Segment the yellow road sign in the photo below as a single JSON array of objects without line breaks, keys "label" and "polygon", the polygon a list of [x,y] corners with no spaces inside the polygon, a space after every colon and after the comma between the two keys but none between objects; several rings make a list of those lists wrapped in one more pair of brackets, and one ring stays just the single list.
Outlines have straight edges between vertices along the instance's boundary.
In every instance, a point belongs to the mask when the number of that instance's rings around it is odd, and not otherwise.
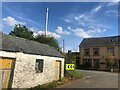
[{"label": "yellow road sign", "polygon": [[73,64],[66,64],[66,70],[74,70],[75,69],[75,65]]}]

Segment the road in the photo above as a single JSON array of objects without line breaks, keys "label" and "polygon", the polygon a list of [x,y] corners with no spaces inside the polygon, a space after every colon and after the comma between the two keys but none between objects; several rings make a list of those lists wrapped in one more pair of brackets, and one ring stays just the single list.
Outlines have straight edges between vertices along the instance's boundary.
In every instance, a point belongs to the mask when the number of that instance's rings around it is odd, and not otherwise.
[{"label": "road", "polygon": [[105,72],[99,71],[93,71],[81,70],[77,70],[83,74],[84,78],[70,82],[70,83],[57,87],[58,88],[118,88],[118,74],[116,73]]}]

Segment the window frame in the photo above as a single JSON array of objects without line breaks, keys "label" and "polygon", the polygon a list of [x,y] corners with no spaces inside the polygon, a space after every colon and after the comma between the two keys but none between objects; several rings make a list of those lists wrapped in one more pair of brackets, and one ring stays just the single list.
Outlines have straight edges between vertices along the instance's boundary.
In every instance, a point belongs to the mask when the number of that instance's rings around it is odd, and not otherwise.
[{"label": "window frame", "polygon": [[43,72],[44,64],[44,59],[36,59],[35,65],[35,69],[36,73],[42,73]]},{"label": "window frame", "polygon": [[[93,48],[93,56],[100,56],[100,49],[99,48]],[[98,52],[98,54],[95,54],[95,52]],[[97,51],[97,49],[99,50]],[[95,49],[96,49],[96,50]]]},{"label": "window frame", "polygon": [[96,68],[100,68],[100,59],[93,59],[93,67]]},{"label": "window frame", "polygon": [[[107,55],[110,55],[115,56],[115,52],[114,47],[107,47]],[[113,49],[113,52],[111,54],[111,50],[109,53],[109,49]]]},{"label": "window frame", "polygon": [[[90,56],[90,48],[84,48],[84,56]],[[88,52],[88,54],[85,53]]]}]

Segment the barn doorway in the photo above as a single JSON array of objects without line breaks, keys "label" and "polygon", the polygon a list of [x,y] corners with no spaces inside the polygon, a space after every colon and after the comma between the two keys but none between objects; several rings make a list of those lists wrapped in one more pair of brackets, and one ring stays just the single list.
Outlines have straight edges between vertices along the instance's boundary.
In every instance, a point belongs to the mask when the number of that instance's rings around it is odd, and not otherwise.
[{"label": "barn doorway", "polygon": [[0,58],[0,72],[2,72],[2,84],[1,88],[4,88],[2,89],[7,88],[11,88],[13,76],[14,68],[15,63],[15,59],[9,58]]},{"label": "barn doorway", "polygon": [[55,72],[56,80],[60,80],[61,78],[61,61],[56,61],[55,68],[56,69]]}]

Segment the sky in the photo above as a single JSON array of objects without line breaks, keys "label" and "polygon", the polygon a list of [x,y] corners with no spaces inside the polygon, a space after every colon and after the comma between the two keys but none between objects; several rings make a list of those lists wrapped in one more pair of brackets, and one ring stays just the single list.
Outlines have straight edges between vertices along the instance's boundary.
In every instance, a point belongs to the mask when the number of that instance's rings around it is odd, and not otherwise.
[{"label": "sky", "polygon": [[29,29],[30,30],[34,32],[34,36],[44,34],[45,32],[45,21],[46,7],[50,8],[49,9],[49,13],[48,30],[48,35],[56,38],[61,48],[63,47],[63,39],[64,41],[65,49],[66,53],[68,50],[76,51],[74,52],[79,51],[79,46],[80,42],[84,39],[82,38],[102,37],[119,35],[118,34],[118,3],[116,2],[2,2],[2,32],[8,34],[13,30],[14,25],[19,23],[28,27]]}]

